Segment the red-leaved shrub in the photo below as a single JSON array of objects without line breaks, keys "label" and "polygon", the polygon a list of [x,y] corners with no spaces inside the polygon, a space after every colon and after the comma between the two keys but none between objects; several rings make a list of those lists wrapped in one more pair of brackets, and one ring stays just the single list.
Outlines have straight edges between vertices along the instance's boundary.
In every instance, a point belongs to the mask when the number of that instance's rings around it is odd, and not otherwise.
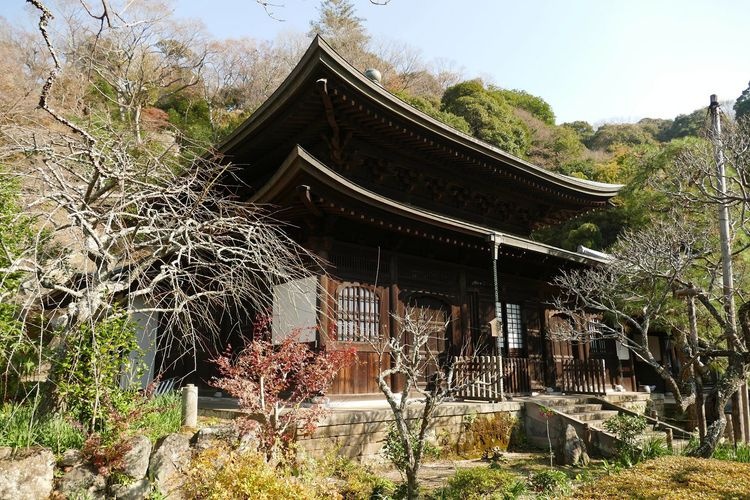
[{"label": "red-leaved shrub", "polygon": [[316,350],[308,344],[299,342],[300,330],[292,331],[284,340],[277,344],[271,342],[269,317],[262,317],[256,321],[253,330],[253,340],[248,342],[240,352],[235,354],[229,349],[214,361],[221,376],[213,380],[212,384],[238,399],[240,408],[248,414],[236,420],[241,432],[257,432],[261,447],[269,460],[282,448],[286,447],[297,431],[307,434],[312,433],[320,420],[329,411],[324,407],[311,401],[314,397],[324,395],[339,370],[353,362],[355,354],[353,349],[338,349],[328,342],[325,350]]}]

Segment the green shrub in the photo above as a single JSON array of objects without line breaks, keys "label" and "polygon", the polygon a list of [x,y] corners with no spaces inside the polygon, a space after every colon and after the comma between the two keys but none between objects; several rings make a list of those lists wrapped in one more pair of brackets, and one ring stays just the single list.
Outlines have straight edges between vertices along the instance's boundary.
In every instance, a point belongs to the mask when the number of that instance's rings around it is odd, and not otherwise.
[{"label": "green shrub", "polygon": [[95,325],[85,325],[66,333],[63,355],[53,358],[52,377],[56,384],[57,397],[68,413],[85,426],[89,431],[106,432],[113,423],[110,417],[126,412],[138,395],[137,391],[123,391],[120,386],[120,378],[123,366],[123,361],[131,352],[137,352],[139,348],[135,336],[135,324],[125,312],[119,310]]},{"label": "green shrub", "polygon": [[332,478],[338,481],[337,492],[344,500],[371,499],[384,499],[393,497],[397,489],[395,483],[384,477],[373,472],[370,468],[338,454],[338,449],[334,448],[321,459],[313,459],[305,456],[298,451],[296,476],[309,483],[313,483],[321,478]]},{"label": "green shrub", "polygon": [[561,495],[568,494],[571,489],[571,484],[570,480],[565,472],[553,469],[549,469],[534,474],[529,480],[529,485],[532,490],[539,494],[547,496],[552,495]]},{"label": "green shrub", "polygon": [[382,499],[389,498],[394,495],[396,488],[395,483],[373,472],[369,469],[355,464],[353,467],[340,471],[335,477],[344,481],[337,489],[344,499]]},{"label": "green shrub", "polygon": [[228,500],[243,499],[265,500],[288,499],[310,500],[320,498],[330,498],[336,491],[326,491],[322,486],[307,484],[294,476],[282,465],[275,467],[268,464],[262,454],[253,452],[247,453],[238,453],[225,448],[213,447],[199,454],[193,461],[189,469],[184,493],[187,498],[196,499]]},{"label": "green shrub", "polygon": [[431,497],[437,500],[466,500],[485,498],[514,498],[522,494],[525,489],[523,483],[518,481],[513,474],[503,470],[483,467],[464,469],[459,470],[447,481],[447,485],[434,491]]},{"label": "green shrub", "polygon": [[646,419],[640,416],[632,416],[623,414],[619,414],[606,420],[603,425],[606,430],[616,435],[618,439],[618,454],[621,461],[626,464],[636,463],[639,457],[638,443],[638,439],[643,433],[647,427],[647,423]]}]

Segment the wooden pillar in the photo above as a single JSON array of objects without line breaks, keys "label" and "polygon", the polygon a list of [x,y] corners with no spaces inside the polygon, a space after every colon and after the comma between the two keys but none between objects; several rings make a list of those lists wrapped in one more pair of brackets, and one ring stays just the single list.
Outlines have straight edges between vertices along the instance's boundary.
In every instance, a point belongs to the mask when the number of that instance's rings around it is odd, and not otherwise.
[{"label": "wooden pillar", "polygon": [[[399,277],[398,270],[398,259],[395,253],[390,257],[390,277],[391,283],[389,297],[389,328],[391,337],[399,335],[399,325],[396,317],[401,314],[399,303],[399,291],[398,281]],[[394,374],[391,377],[390,383],[391,387],[398,391],[402,390],[403,386],[399,376]],[[389,367],[391,361],[389,357],[387,362]]]},{"label": "wooden pillar", "polygon": [[[474,353],[474,347],[472,343],[470,325],[469,312],[467,304],[467,297],[466,274],[465,269],[461,268],[459,271],[459,297],[460,319],[460,335],[459,344],[453,346],[454,351],[451,355],[468,355]],[[465,353],[461,351],[466,351]]]}]

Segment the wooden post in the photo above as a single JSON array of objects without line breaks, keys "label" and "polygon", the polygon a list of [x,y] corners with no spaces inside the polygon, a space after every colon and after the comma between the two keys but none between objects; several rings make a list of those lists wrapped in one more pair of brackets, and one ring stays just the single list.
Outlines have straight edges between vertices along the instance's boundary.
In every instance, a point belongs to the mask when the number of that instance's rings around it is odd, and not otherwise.
[{"label": "wooden post", "polygon": [[673,431],[670,427],[665,429],[667,449],[668,448],[671,453],[673,450]]},{"label": "wooden post", "polygon": [[734,436],[734,443],[736,447],[738,443],[744,443],[745,441],[744,425],[742,406],[742,391],[736,391],[732,396],[732,428]]},{"label": "wooden post", "polygon": [[198,391],[196,386],[192,384],[189,384],[182,388],[182,425],[186,427],[197,428],[198,404]]},{"label": "wooden post", "polygon": [[589,423],[584,423],[584,437],[583,437],[587,452],[591,452],[592,446],[592,440],[593,434]]}]

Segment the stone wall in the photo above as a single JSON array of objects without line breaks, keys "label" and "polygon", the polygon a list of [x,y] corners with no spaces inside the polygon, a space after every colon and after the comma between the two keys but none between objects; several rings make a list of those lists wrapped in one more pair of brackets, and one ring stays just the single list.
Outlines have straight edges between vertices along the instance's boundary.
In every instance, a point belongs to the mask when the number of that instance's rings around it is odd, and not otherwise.
[{"label": "stone wall", "polygon": [[[312,436],[302,438],[298,441],[300,448],[314,455],[322,455],[335,449],[339,455],[367,462],[375,462],[383,460],[381,453],[389,427],[393,425],[394,419],[391,409],[375,408],[371,409],[355,407],[337,410],[322,421]],[[442,446],[454,446],[463,438],[472,420],[480,418],[490,418],[495,415],[502,414],[516,418],[522,426],[523,402],[504,402],[502,403],[447,403],[438,408],[429,431],[429,441]],[[420,409],[420,405],[412,405],[410,409],[410,415],[415,416]]]}]

